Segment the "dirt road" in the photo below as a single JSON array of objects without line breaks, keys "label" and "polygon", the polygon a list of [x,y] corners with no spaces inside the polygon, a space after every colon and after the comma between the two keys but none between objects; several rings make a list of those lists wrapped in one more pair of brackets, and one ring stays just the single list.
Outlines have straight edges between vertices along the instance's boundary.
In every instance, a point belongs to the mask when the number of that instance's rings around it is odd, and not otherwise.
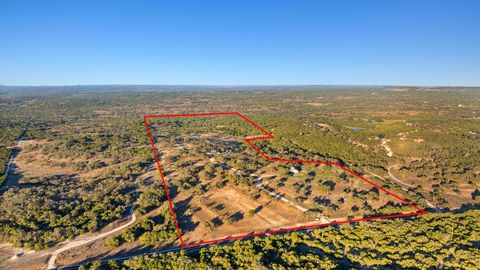
[{"label": "dirt road", "polygon": [[[402,181],[396,177],[395,177],[391,171],[394,168],[401,166],[401,164],[396,164],[389,166],[387,169],[389,175],[391,179],[398,183],[412,188],[416,187],[415,185],[406,183]],[[426,190],[431,191],[431,189],[429,189],[423,188]]]},{"label": "dirt road", "polygon": [[266,192],[270,195],[276,199],[280,200],[289,204],[295,207],[302,212],[306,212],[309,210],[293,202],[287,199],[283,196],[274,192],[271,191],[263,186],[261,180],[262,182],[262,178],[261,176],[256,178],[254,184],[260,189]]},{"label": "dirt road", "polygon": [[5,172],[6,179],[2,186],[0,186],[0,194],[1,194],[7,190],[10,186],[14,186],[15,185],[17,181],[11,177],[12,170],[14,165],[14,162],[19,150],[20,150],[20,143],[24,140],[25,136],[26,135],[22,135],[20,138],[18,138],[8,159],[8,160]]},{"label": "dirt road", "polygon": [[[411,185],[404,182],[395,177],[391,172],[391,169],[394,167],[402,165],[400,164],[396,164],[389,167],[388,168],[388,173],[392,180],[398,184],[405,185],[409,187],[416,187],[413,185]],[[385,178],[370,171],[366,170],[366,171],[375,177],[388,182],[389,180]],[[437,210],[437,208],[435,205],[425,198],[423,198],[426,204],[433,209]],[[408,189],[402,186],[401,188],[406,192],[410,192]]]}]

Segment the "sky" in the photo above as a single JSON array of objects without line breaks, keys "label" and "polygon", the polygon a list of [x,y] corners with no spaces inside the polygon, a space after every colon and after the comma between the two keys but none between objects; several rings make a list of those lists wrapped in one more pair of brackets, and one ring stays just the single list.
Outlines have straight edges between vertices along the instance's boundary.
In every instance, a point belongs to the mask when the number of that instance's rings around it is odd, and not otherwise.
[{"label": "sky", "polygon": [[0,85],[55,85],[110,84],[281,85],[319,84],[356,85],[422,85],[429,86],[450,85],[480,86],[480,1],[407,0],[351,1],[337,0],[293,1],[244,0],[140,1],[74,0],[48,1],[0,0]]}]

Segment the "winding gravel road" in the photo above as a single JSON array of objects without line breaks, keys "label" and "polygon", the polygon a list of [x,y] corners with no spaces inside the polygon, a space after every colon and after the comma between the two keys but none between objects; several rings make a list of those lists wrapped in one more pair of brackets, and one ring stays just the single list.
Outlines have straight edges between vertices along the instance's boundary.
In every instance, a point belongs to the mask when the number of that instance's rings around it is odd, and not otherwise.
[{"label": "winding gravel road", "polygon": [[75,239],[68,242],[63,246],[51,252],[51,256],[48,261],[47,268],[45,269],[55,269],[57,268],[55,264],[57,258],[61,253],[74,248],[91,243],[95,241],[108,236],[124,229],[128,227],[134,223],[137,219],[134,213],[134,209],[133,205],[130,209],[130,214],[131,220],[127,223],[123,225],[106,232],[96,235],[87,237],[83,236],[80,236]]}]

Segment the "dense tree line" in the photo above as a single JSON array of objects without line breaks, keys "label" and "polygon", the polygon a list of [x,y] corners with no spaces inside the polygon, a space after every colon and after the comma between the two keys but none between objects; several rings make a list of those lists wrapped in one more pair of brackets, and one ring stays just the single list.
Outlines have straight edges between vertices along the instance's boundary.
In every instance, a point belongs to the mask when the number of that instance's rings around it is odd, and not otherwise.
[{"label": "dense tree line", "polygon": [[461,214],[446,213],[438,214],[430,214],[409,220],[399,219],[368,222],[352,225],[331,226],[304,233],[297,232],[285,235],[273,235],[266,238],[257,238],[245,241],[237,241],[231,245],[220,246],[216,245],[189,253],[181,252],[137,257],[121,263],[111,262],[107,265],[101,266],[97,264],[92,268],[113,269],[276,269],[294,269],[371,268],[426,269],[440,268],[453,269],[477,269],[480,264],[480,250],[478,244],[480,240],[480,210],[471,210]]},{"label": "dense tree line", "polygon": [[166,202],[157,206],[162,206],[155,213],[155,215],[145,217],[137,224],[127,229],[122,233],[107,240],[106,245],[112,248],[117,247],[124,243],[128,243],[138,241],[142,244],[148,246],[163,246],[174,242],[178,239],[178,235],[176,229],[172,216],[169,211],[168,205]]},{"label": "dense tree line", "polygon": [[129,204],[133,202],[134,197],[132,183],[119,176],[106,179],[98,179],[91,181],[80,181],[71,175],[60,175],[51,177],[26,179],[22,179],[19,186],[9,189],[0,198],[0,240],[13,243],[17,246],[38,249],[42,249],[51,246],[80,234],[88,232],[95,232],[110,222],[123,217]]}]

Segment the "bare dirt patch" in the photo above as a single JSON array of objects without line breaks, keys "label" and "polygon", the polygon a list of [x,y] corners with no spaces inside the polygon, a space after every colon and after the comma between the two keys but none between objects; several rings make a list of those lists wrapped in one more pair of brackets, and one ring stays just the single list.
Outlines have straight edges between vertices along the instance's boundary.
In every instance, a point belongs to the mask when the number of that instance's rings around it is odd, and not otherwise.
[{"label": "bare dirt patch", "polygon": [[[182,240],[189,242],[196,242],[231,236],[240,235],[272,229],[276,229],[295,224],[301,221],[302,213],[294,207],[284,202],[264,196],[257,200],[250,199],[246,194],[246,188],[232,187],[205,193],[200,196],[191,196],[190,194],[178,197],[174,204],[178,207],[180,213],[184,213],[184,208],[193,209],[194,213],[191,217],[191,223],[194,225],[193,230],[189,230],[188,225],[184,223],[185,233]],[[222,223],[214,230],[209,230],[206,226],[207,222],[216,219]],[[238,216],[241,220],[230,223],[221,220],[233,216]],[[184,214],[177,217],[180,221],[188,219]],[[250,216],[249,211],[257,211]]]},{"label": "bare dirt patch", "polygon": [[[65,167],[56,166],[53,164],[51,159],[47,157],[38,150],[32,151],[28,148],[34,145],[41,145],[46,142],[30,140],[28,141],[24,141],[19,145],[20,149],[19,153],[15,159],[16,171],[18,174],[22,174],[25,177],[41,177],[53,175],[64,174],[71,174],[75,172],[72,169]],[[57,159],[56,163],[67,162],[67,160],[63,161]]]}]

